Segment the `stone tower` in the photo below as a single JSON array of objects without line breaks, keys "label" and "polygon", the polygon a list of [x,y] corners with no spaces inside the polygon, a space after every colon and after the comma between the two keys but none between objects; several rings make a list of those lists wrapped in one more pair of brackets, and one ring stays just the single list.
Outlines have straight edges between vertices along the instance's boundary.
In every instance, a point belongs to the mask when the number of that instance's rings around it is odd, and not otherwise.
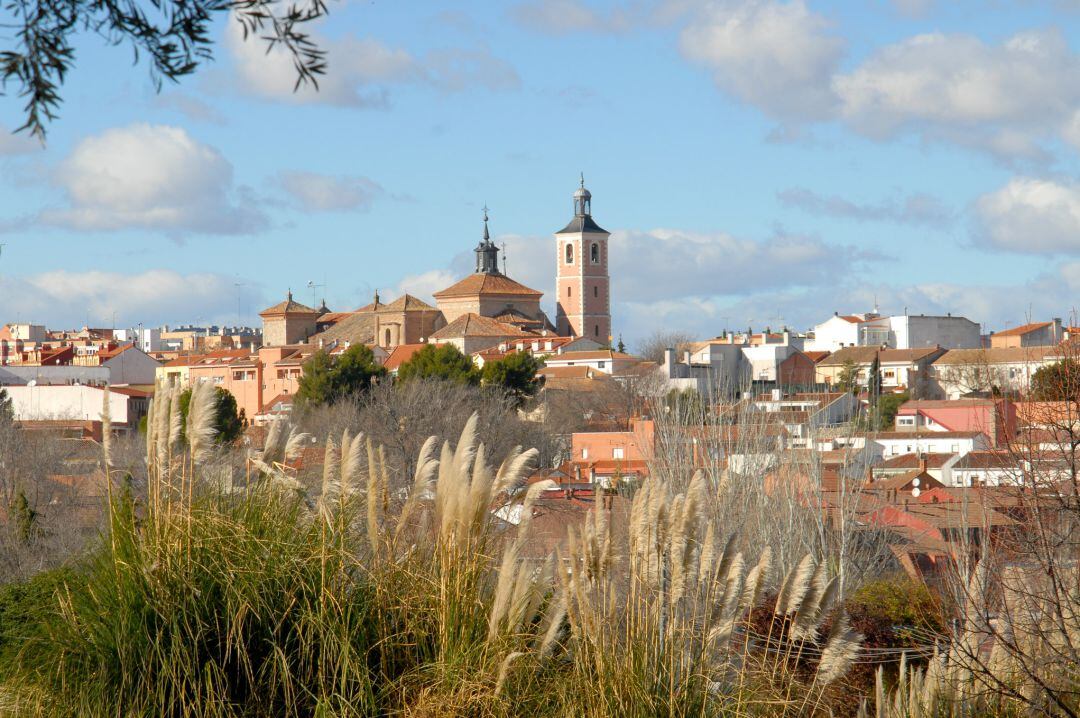
[{"label": "stone tower", "polygon": [[582,176],[580,187],[573,194],[574,216],[567,226],[555,234],[557,245],[557,299],[556,330],[560,336],[586,337],[605,345],[610,342],[611,332],[609,262],[608,251],[609,233],[596,224],[591,216],[591,193],[585,188]]}]

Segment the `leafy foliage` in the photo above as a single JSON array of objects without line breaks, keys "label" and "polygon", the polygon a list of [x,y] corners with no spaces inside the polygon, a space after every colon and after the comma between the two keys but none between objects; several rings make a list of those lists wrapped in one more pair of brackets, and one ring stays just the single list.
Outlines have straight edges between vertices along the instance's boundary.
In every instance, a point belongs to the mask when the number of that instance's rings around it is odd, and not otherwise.
[{"label": "leafy foliage", "polygon": [[859,387],[859,383],[858,379],[859,373],[859,367],[853,360],[849,359],[843,363],[837,379],[837,386],[840,391],[847,392],[858,393]]},{"label": "leafy foliage", "polygon": [[4,388],[0,388],[0,423],[11,423],[14,419],[14,409],[10,397]]},{"label": "leafy foliage", "polygon": [[24,490],[20,488],[17,492],[11,508],[16,530],[21,541],[27,542],[31,539],[36,529],[38,514],[30,504]]},{"label": "leafy foliage", "polygon": [[476,386],[481,381],[481,373],[471,359],[451,344],[443,344],[439,345],[427,344],[398,368],[398,380],[407,381],[417,378],[438,379]]},{"label": "leafy foliage", "polygon": [[387,371],[377,362],[371,349],[365,345],[359,344],[351,347],[337,357],[333,357],[323,350],[316,351],[304,365],[304,371],[299,383],[296,399],[299,404],[309,406],[332,404],[342,399],[363,393],[371,386],[372,381],[384,376]]},{"label": "leafy foliage", "polygon": [[486,362],[481,373],[483,385],[502,389],[512,396],[518,405],[536,394],[544,384],[543,377],[538,377],[537,373],[542,365],[540,361],[527,352],[511,352],[501,360]]},{"label": "leafy foliage", "polygon": [[47,636],[40,630],[49,613],[54,611],[56,592],[66,584],[77,580],[77,573],[70,568],[65,567],[38,573],[26,581],[0,585],[0,666],[14,660],[15,655],[28,640],[45,640]]},{"label": "leafy foliage", "polygon": [[75,63],[74,38],[91,33],[111,45],[126,45],[132,48],[135,62],[145,59],[150,67],[151,80],[159,91],[164,81],[177,82],[213,58],[211,30],[216,17],[232,14],[242,27],[244,36],[257,35],[271,48],[283,47],[292,59],[297,78],[296,89],[308,83],[317,87],[317,77],[326,71],[325,55],[302,26],[328,14],[324,0],[286,5],[269,0],[164,0],[147,4],[123,0],[9,0],[2,6],[9,20],[4,34],[9,47],[0,51],[0,90],[13,84],[24,101],[25,123],[19,127],[44,141],[47,123],[55,119],[61,102],[60,87]]},{"label": "leafy foliage", "polygon": [[1080,401],[1080,362],[1070,358],[1056,363],[1040,367],[1033,375],[1031,381],[1031,398],[1041,401]]},{"label": "leafy foliage", "polygon": [[896,416],[901,405],[908,401],[909,397],[908,393],[901,393],[899,394],[891,393],[880,396],[878,400],[877,412],[878,424],[877,428],[880,430],[890,430],[893,428]]},{"label": "leafy foliage", "polygon": [[[214,387],[218,398],[216,417],[214,427],[216,431],[214,441],[223,444],[229,444],[240,438],[244,431],[245,417],[243,411],[239,410],[235,397],[228,391],[220,387]],[[184,436],[187,423],[188,412],[193,391],[189,387],[180,394],[180,408],[182,420],[181,436]],[[145,424],[140,423],[140,429],[145,434]]]}]

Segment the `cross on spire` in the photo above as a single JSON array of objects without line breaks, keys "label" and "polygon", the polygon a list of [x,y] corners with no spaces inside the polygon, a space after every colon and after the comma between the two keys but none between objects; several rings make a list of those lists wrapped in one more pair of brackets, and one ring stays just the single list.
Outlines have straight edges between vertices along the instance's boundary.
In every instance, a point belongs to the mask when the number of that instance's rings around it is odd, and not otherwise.
[{"label": "cross on spire", "polygon": [[485,203],[482,209],[483,213],[484,230],[483,231],[483,239],[487,242],[490,238],[488,227],[488,214],[489,210]]}]

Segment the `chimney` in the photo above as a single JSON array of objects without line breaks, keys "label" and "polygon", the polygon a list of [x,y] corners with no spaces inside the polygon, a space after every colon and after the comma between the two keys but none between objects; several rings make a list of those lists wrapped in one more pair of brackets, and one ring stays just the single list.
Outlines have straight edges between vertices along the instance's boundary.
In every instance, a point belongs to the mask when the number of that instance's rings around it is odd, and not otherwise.
[{"label": "chimney", "polygon": [[920,473],[926,473],[927,471],[928,463],[927,459],[925,455],[920,455],[919,462],[919,469]]},{"label": "chimney", "polygon": [[668,375],[669,377],[673,376],[673,368],[676,361],[676,353],[674,348],[669,347],[664,350],[664,364],[667,369]]},{"label": "chimney", "polygon": [[1064,338],[1063,336],[1062,318],[1053,318],[1052,322],[1053,324],[1053,332],[1052,343],[1060,343]]}]

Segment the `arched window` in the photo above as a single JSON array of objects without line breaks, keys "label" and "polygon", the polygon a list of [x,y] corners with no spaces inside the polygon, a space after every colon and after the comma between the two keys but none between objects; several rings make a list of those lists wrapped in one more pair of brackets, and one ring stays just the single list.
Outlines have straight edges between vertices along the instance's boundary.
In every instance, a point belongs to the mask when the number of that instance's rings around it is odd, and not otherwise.
[{"label": "arched window", "polygon": [[572,292],[572,289],[569,285],[567,288],[567,297],[570,297]]},{"label": "arched window", "polygon": [[594,263],[600,263],[600,256],[599,247],[598,243],[592,243],[590,253],[591,251],[591,261]]},{"label": "arched window", "polygon": [[385,330],[385,346],[390,346],[391,342],[391,331],[389,328]]},{"label": "arched window", "polygon": [[572,243],[567,243],[565,247],[565,261],[568,265],[573,263],[573,247]]}]

